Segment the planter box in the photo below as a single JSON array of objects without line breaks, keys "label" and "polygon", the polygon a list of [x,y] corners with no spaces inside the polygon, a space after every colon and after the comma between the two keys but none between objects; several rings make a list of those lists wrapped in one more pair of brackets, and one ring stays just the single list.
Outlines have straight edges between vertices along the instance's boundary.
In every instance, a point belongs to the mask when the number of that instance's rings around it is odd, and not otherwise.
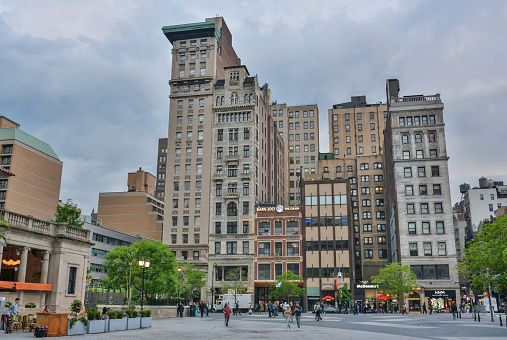
[{"label": "planter box", "polygon": [[88,330],[88,334],[93,334],[106,332],[107,320],[108,322],[107,318],[106,320],[97,320],[89,321]]},{"label": "planter box", "polygon": [[72,328],[70,328],[70,321],[68,324],[67,331],[67,335],[82,335],[87,333],[87,329],[83,322],[77,320]]},{"label": "planter box", "polygon": [[125,319],[108,319],[109,323],[108,324],[108,331],[110,332],[115,331],[126,330],[127,328],[127,318],[123,318]]},{"label": "planter box", "polygon": [[141,318],[139,317],[135,317],[137,318],[128,318],[127,321],[128,319],[127,325],[127,329],[137,329],[141,328]]},{"label": "planter box", "polygon": [[141,317],[141,328],[147,328],[152,327],[152,317]]}]

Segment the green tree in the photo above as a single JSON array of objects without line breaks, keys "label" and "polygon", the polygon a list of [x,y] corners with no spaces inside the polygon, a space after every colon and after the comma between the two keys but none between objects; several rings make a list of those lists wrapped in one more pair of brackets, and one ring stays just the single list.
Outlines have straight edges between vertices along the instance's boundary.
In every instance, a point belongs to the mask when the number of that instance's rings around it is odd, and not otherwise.
[{"label": "green tree", "polygon": [[223,293],[227,293],[230,289],[234,292],[235,300],[237,300],[236,295],[243,292],[247,285],[247,276],[245,271],[240,267],[233,267],[227,271],[225,275],[225,279],[226,283],[220,287]]},{"label": "green tree", "polygon": [[72,199],[68,199],[63,206],[57,205],[55,217],[54,221],[58,223],[62,223],[63,222],[67,223],[72,226],[79,227],[81,228],[84,223],[81,220],[81,210],[77,206],[77,204],[72,203]]},{"label": "green tree", "polygon": [[347,283],[343,283],[345,284],[339,288],[336,292],[336,298],[339,303],[349,302],[352,295],[350,292],[349,288]]},{"label": "green tree", "polygon": [[461,278],[467,280],[475,289],[486,291],[491,288],[501,290],[507,289],[507,262],[505,257],[507,253],[507,216],[500,216],[493,222],[482,225],[479,232],[464,250],[465,255],[462,262],[458,263],[458,272]]},{"label": "green tree", "polygon": [[206,274],[205,272],[199,269],[194,268],[194,264],[184,264],[180,266],[181,268],[181,275],[178,281],[177,280],[178,286],[178,293],[182,294],[187,299],[191,297],[197,297],[201,290],[206,284],[205,278]]},{"label": "green tree", "polygon": [[417,277],[408,264],[404,266],[397,262],[387,264],[384,268],[380,268],[379,275],[371,277],[372,282],[378,285],[378,288],[384,295],[388,293],[391,298],[398,298],[403,299],[404,295],[408,293],[416,287]]},{"label": "green tree", "polygon": [[117,246],[110,252],[106,254],[104,267],[107,272],[107,278],[102,281],[107,282],[110,286],[125,288],[128,292],[131,287],[139,291],[142,291],[142,282],[143,272],[141,268],[138,264],[138,260],[142,257],[150,260],[150,266],[145,271],[145,284],[144,288],[145,296],[152,294],[172,294],[176,292],[178,274],[177,269],[177,263],[174,254],[168,250],[166,245],[156,241],[143,240],[143,241],[134,243],[129,246]]},{"label": "green tree", "polygon": [[280,299],[284,298],[288,302],[291,296],[298,296],[296,297],[306,296],[306,289],[299,286],[303,282],[301,277],[290,270],[288,270],[282,274],[276,277],[276,282],[271,285],[271,296],[276,299]]},{"label": "green tree", "polygon": [[[9,223],[3,220],[0,220],[0,240],[3,240],[6,244],[7,240],[7,229],[10,228],[10,227]],[[6,228],[1,228],[1,227],[5,227]]]}]

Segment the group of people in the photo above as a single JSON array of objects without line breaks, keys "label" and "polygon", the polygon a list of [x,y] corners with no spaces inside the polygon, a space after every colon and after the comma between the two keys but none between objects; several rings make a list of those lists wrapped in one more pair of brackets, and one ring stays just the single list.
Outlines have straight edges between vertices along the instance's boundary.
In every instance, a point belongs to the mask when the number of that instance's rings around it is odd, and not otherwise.
[{"label": "group of people", "polygon": [[[191,302],[189,302],[190,311],[192,306],[195,306],[194,313],[196,314],[193,316],[197,316],[200,311],[201,317],[202,318],[205,313],[207,317],[208,316],[211,309],[211,304],[210,306],[209,302],[201,301],[201,303],[199,304]],[[177,314],[179,317],[183,317],[184,305],[180,302],[178,302],[177,307]]]},{"label": "group of people", "polygon": [[[9,314],[12,315],[20,315],[19,310],[20,298],[16,298],[14,303],[12,303],[9,307]],[[49,306],[45,306],[43,313],[49,313]]]}]

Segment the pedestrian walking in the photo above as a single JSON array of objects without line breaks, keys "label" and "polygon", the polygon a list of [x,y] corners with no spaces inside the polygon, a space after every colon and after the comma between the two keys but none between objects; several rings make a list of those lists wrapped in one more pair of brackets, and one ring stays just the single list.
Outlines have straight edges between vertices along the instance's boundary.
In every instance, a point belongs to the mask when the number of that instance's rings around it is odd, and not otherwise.
[{"label": "pedestrian walking", "polygon": [[207,307],[204,301],[201,301],[200,305],[199,306],[201,317],[202,318],[203,318],[205,310]]},{"label": "pedestrian walking", "polygon": [[316,309],[316,321],[321,321],[323,320],[321,316],[322,308],[320,303],[318,303]]},{"label": "pedestrian walking", "polygon": [[301,328],[301,318],[302,308],[299,304],[299,302],[296,302],[296,307],[295,305],[294,312],[298,329],[299,332]]},{"label": "pedestrian walking", "polygon": [[408,314],[406,308],[406,304],[404,304],[403,308],[402,315],[405,314],[409,315]]},{"label": "pedestrian walking", "polygon": [[232,311],[228,304],[226,304],[225,308],[223,310],[225,322],[226,327],[228,327],[230,316]]},{"label": "pedestrian walking", "polygon": [[433,307],[431,303],[429,303],[429,314],[432,315],[433,309]]},{"label": "pedestrian walking", "polygon": [[453,315],[453,319],[456,319],[457,310],[457,306],[455,302],[452,302],[451,307],[451,308]]},{"label": "pedestrian walking", "polygon": [[295,306],[293,302],[291,302],[290,305],[291,310],[292,314],[291,317],[290,322],[293,323]]},{"label": "pedestrian walking", "polygon": [[252,308],[251,304],[249,304],[249,307],[248,310],[250,316],[252,313]]},{"label": "pedestrian walking", "polygon": [[427,314],[427,311],[426,304],[424,301],[423,306],[423,314]]},{"label": "pedestrian walking", "polygon": [[234,315],[236,315],[236,313],[240,315],[241,315],[239,307],[239,302],[237,301],[236,300],[235,309]]},{"label": "pedestrian walking", "polygon": [[272,305],[270,300],[267,305],[268,315],[269,318],[273,317],[272,316]]},{"label": "pedestrian walking", "polygon": [[286,320],[286,326],[285,331],[290,330],[290,320],[292,315],[292,311],[290,305],[285,304],[286,307],[284,311],[284,316]]}]

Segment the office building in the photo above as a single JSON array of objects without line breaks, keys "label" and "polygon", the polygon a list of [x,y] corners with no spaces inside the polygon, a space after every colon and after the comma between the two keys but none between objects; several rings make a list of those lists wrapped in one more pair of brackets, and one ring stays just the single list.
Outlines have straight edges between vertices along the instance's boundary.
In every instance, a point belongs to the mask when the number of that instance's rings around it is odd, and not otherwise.
[{"label": "office building", "polygon": [[157,167],[157,180],[156,187],[154,195],[158,200],[164,201],[165,197],[165,178],[166,174],[167,154],[167,148],[168,138],[160,138],[158,144]]},{"label": "office building", "polygon": [[390,245],[390,260],[406,265],[410,265],[417,277],[417,284],[419,288],[408,295],[408,312],[420,312],[422,303],[431,304],[435,310],[448,308],[459,295],[459,280],[455,270],[457,263],[456,240],[449,184],[448,155],[446,150],[445,129],[443,112],[444,106],[439,94],[427,96],[421,95],[399,97],[399,80],[389,79],[386,87],[389,116],[385,133],[385,147],[386,207]]}]

